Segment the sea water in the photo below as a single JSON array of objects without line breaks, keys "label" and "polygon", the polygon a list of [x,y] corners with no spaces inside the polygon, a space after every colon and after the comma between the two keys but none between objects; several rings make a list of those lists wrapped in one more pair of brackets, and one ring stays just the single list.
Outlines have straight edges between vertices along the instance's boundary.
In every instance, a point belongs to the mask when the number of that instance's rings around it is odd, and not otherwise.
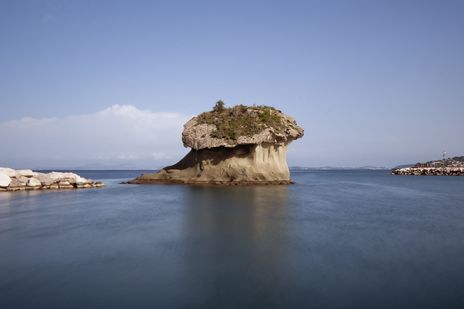
[{"label": "sea water", "polygon": [[104,181],[108,185],[102,189],[43,192],[0,193],[0,308],[313,308],[464,308],[464,177],[431,177],[393,176],[387,171],[293,171],[294,186],[217,187],[170,185],[128,185],[119,183],[139,175],[140,171],[78,171],[82,176]]}]

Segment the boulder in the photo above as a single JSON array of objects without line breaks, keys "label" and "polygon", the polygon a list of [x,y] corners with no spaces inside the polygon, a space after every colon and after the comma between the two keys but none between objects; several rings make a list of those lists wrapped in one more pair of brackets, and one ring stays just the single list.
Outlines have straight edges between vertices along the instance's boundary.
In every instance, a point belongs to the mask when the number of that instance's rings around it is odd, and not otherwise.
[{"label": "boulder", "polygon": [[82,177],[78,176],[75,180],[75,183],[79,185],[90,183],[92,182],[92,181]]},{"label": "boulder", "polygon": [[69,183],[71,182],[65,181],[60,181],[59,184],[58,183],[60,189],[72,189],[75,187],[71,184]]},{"label": "boulder", "polygon": [[30,178],[23,176],[19,176],[21,177],[16,177],[16,179],[17,179],[21,182],[25,184],[27,184],[27,183],[29,179]]},{"label": "boulder", "polygon": [[33,177],[32,177],[28,179],[27,186],[30,187],[41,187],[42,185],[41,181]]},{"label": "boulder", "polygon": [[11,180],[10,176],[9,176],[5,173],[0,171],[0,187],[8,187],[10,184],[12,180]]},{"label": "boulder", "polygon": [[46,186],[50,186],[52,184],[56,182],[53,178],[46,174],[41,173],[37,173],[37,175],[33,177],[40,181],[42,185]]},{"label": "boulder", "polygon": [[3,173],[10,177],[10,178],[15,177],[16,177],[16,172],[15,170],[10,168],[0,167],[0,173]]},{"label": "boulder", "polygon": [[16,177],[18,178],[22,176],[27,177],[32,177],[36,175],[36,173],[29,169],[26,169],[22,170],[16,170]]},{"label": "boulder", "polygon": [[94,187],[99,188],[104,187],[104,184],[101,182],[95,182],[94,185]]},{"label": "boulder", "polygon": [[72,185],[59,185],[59,189],[74,189],[74,186]]},{"label": "boulder", "polygon": [[22,180],[16,178],[12,178],[10,183],[9,188],[19,188],[23,187],[22,188],[26,187],[27,183],[28,182],[20,181]]},{"label": "boulder", "polygon": [[74,173],[68,172],[52,172],[47,174],[47,176],[48,176],[56,181],[66,181],[70,183],[76,183],[76,180],[82,177]]}]

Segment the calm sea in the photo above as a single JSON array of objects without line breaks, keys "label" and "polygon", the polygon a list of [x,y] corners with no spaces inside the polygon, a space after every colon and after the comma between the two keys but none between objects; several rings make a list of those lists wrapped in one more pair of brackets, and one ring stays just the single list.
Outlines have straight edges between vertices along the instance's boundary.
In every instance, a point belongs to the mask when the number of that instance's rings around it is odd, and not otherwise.
[{"label": "calm sea", "polygon": [[170,185],[123,185],[118,182],[136,177],[141,171],[80,171],[81,176],[106,181],[107,188],[75,191],[7,193],[0,194],[0,308],[350,308],[464,308],[464,177],[421,177],[391,176],[388,171],[313,171],[292,173],[297,184],[290,186],[220,187],[202,187]]}]

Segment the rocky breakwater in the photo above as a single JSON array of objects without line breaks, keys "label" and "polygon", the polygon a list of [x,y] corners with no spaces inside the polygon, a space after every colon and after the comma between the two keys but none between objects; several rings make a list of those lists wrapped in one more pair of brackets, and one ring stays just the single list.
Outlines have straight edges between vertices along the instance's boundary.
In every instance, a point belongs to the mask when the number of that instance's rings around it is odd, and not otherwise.
[{"label": "rocky breakwater", "polygon": [[199,184],[233,185],[246,184],[288,184],[292,183],[288,166],[286,161],[287,147],[294,140],[302,137],[304,133],[303,129],[297,125],[296,121],[275,108],[267,106],[249,106],[239,105],[226,109],[221,102],[218,102],[212,111],[203,113],[193,118],[186,123],[182,134],[182,140],[185,147],[191,148],[190,152],[176,164],[163,168],[160,172],[151,174],[144,174],[129,182],[133,184],[164,183]]},{"label": "rocky breakwater", "polygon": [[9,168],[0,168],[0,192],[6,192],[30,190],[48,190],[71,189],[99,188],[105,185],[101,182],[96,182],[82,177],[74,173],[64,172],[41,173],[30,170],[16,170]]},{"label": "rocky breakwater", "polygon": [[423,176],[464,176],[464,167],[409,167],[405,168],[392,169],[392,175],[400,175]]}]

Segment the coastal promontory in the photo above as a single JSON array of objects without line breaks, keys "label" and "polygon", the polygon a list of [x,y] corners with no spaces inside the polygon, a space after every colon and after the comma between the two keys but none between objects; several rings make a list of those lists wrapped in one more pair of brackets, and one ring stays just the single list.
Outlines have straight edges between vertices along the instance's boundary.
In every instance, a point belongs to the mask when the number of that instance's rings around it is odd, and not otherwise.
[{"label": "coastal promontory", "polygon": [[252,106],[238,105],[228,108],[224,106],[223,101],[218,101],[212,111],[202,113],[188,121],[184,126],[182,140],[185,147],[191,148],[190,152],[176,164],[163,168],[158,173],[144,174],[129,182],[135,184],[160,183],[202,184],[232,185],[243,184],[291,184],[290,174],[286,159],[287,149],[291,142],[303,136],[304,131],[293,118],[270,106]]},{"label": "coastal promontory", "polygon": [[414,176],[464,176],[464,155],[459,157],[447,158],[448,159],[430,161],[423,163],[418,163],[413,166],[402,167],[393,169],[392,172],[393,175]]}]

